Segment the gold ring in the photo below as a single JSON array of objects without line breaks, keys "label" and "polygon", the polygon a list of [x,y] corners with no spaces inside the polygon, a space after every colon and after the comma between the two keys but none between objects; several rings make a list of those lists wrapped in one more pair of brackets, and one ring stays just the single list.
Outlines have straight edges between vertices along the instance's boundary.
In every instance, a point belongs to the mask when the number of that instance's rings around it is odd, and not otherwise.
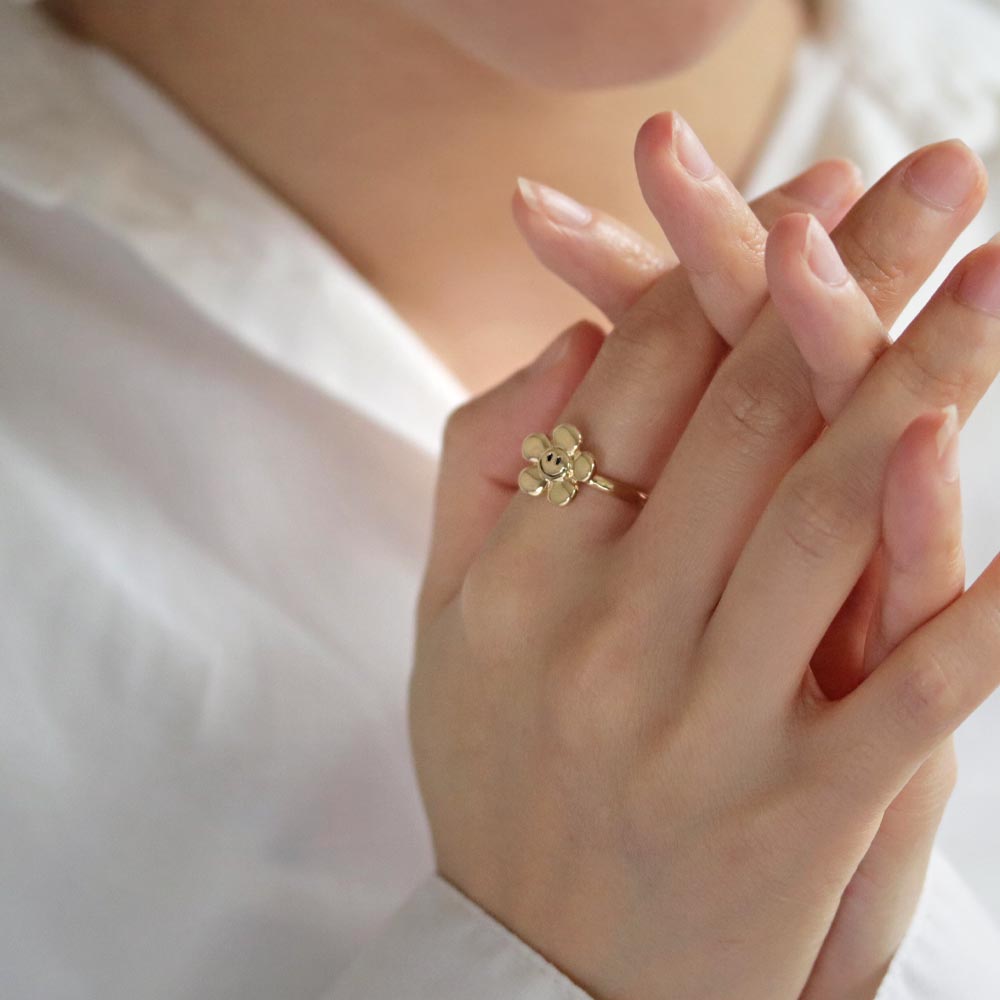
[{"label": "gold ring", "polygon": [[549,502],[557,506],[563,506],[569,503],[577,493],[580,484],[587,484],[599,490],[639,504],[645,503],[648,495],[636,487],[596,473],[594,456],[589,452],[581,450],[583,436],[574,425],[561,424],[552,431],[551,439],[543,433],[533,433],[524,438],[521,455],[531,463],[520,471],[518,478],[519,489],[527,495],[536,496],[546,493]]}]

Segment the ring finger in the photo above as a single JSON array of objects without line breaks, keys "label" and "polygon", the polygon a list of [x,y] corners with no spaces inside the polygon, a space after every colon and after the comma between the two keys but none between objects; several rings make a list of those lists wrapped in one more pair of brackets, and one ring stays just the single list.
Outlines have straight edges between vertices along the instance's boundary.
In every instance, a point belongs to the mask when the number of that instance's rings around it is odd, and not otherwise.
[{"label": "ring finger", "polygon": [[[590,369],[557,421],[574,424],[583,432],[583,448],[596,453],[600,473],[644,487],[655,479],[727,348],[709,321],[684,270],[673,268],[654,281],[608,337]],[[731,185],[718,183],[731,203],[730,216],[739,221],[729,239],[719,241],[715,251],[730,270],[759,271],[759,286],[746,282],[743,292],[755,310],[766,291],[762,249],[766,231]],[[837,221],[858,195],[859,181],[856,170],[846,161],[833,161],[819,165],[829,186],[825,206],[811,205],[826,225]],[[819,179],[805,173],[792,184],[765,195],[754,207],[766,217],[803,207],[805,194],[815,197]],[[634,520],[635,508],[630,504],[587,506],[597,531],[616,533]],[[676,174],[686,172],[669,146],[657,149],[647,140],[637,151],[637,157],[657,157],[665,186],[678,184]],[[691,201],[704,200],[704,192],[690,184],[686,195]],[[645,165],[647,199],[652,185],[653,168]],[[760,232],[749,236],[744,230],[751,226]],[[710,203],[704,211],[718,209]]]},{"label": "ring finger", "polygon": [[[813,396],[809,370],[773,302],[765,306],[753,326],[721,366],[636,523],[632,539],[638,561],[660,577],[662,565],[682,564],[686,568],[682,597],[708,621],[751,532],[785,473],[813,441],[823,424]],[[842,285],[847,320],[866,323],[867,299],[877,320],[888,327],[935,268],[942,255],[971,220],[985,196],[985,172],[981,161],[963,144],[948,141],[923,148],[903,159],[858,202],[832,236],[850,279]],[[675,589],[664,598],[678,599]]]}]

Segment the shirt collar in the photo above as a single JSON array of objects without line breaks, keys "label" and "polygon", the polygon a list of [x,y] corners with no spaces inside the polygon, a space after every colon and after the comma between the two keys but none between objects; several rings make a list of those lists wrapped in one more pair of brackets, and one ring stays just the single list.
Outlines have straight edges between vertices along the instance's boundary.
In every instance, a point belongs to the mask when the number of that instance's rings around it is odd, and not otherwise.
[{"label": "shirt collar", "polygon": [[438,454],[444,420],[452,408],[468,398],[468,392],[385,301],[335,250],[301,219],[236,164],[141,77],[111,55],[69,37],[37,10],[0,5],[0,185],[34,204],[76,212],[125,245],[226,333],[432,455]]}]

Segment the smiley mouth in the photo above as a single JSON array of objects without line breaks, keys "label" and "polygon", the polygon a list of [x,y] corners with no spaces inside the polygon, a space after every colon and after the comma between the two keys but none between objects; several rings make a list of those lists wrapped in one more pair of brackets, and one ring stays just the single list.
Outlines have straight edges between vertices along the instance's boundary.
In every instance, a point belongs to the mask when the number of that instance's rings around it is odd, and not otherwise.
[{"label": "smiley mouth", "polygon": [[568,460],[563,456],[551,452],[546,455],[544,459],[540,464],[543,473],[550,478],[558,478],[564,475],[569,467]]}]

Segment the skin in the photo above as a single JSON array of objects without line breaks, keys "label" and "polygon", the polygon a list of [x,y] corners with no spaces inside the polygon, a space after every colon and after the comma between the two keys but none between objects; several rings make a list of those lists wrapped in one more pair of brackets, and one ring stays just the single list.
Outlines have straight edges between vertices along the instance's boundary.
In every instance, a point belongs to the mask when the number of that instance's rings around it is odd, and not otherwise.
[{"label": "skin", "polygon": [[[817,243],[828,242],[809,216],[771,200],[784,192],[771,193],[753,217],[730,186],[709,180],[705,192],[674,171],[661,170],[650,181],[651,204],[669,207],[658,213],[668,234],[679,219],[692,218],[701,245],[687,243],[695,259],[703,261],[714,246],[730,248],[717,258],[727,274],[763,272],[763,253],[745,251],[759,244],[771,210],[786,212],[772,224],[767,239],[767,289],[808,365],[815,398],[826,421],[835,419],[872,363],[888,345],[887,331],[857,284],[851,279],[832,285],[817,279],[807,261]],[[937,442],[945,422],[941,414],[931,414],[905,435],[888,468],[881,557],[871,565],[882,570],[860,600],[846,602],[812,658],[812,670],[832,698],[852,690],[911,631],[950,603],[964,588],[958,479],[945,479],[938,473]],[[955,779],[954,748],[946,740],[887,811],[878,834],[845,893],[803,995],[812,998],[872,997],[912,917],[935,833]],[[578,213],[569,227],[545,214],[545,203],[530,193],[527,201],[518,193],[513,202],[517,222],[541,261],[597,303],[616,322],[656,281],[684,285],[683,269],[656,262],[656,250],[627,227],[597,210],[582,224]],[[784,189],[805,186],[832,196],[837,176],[848,178],[843,160],[819,165]],[[729,284],[712,285],[709,269],[692,276],[707,310],[726,317],[712,297],[724,296]],[[726,239],[714,228],[720,226],[734,227]],[[669,197],[659,188],[674,188]],[[657,155],[657,165],[670,160]]]},{"label": "skin", "polygon": [[537,3],[498,3],[488,0],[395,0],[394,6],[409,11],[427,23],[459,49],[503,75],[545,87],[607,87],[676,72],[700,58],[739,17],[748,5],[748,0],[675,0],[669,4],[653,0],[632,0],[625,9],[596,0],[543,0]]},{"label": "skin", "polygon": [[[533,175],[590,199],[653,240],[658,231],[642,200],[628,156],[643,120],[667,107],[683,107],[730,175],[742,180],[779,104],[806,16],[797,0],[719,3],[713,31],[699,28],[699,57],[685,69],[676,68],[680,56],[662,45],[665,77],[626,80],[633,46],[653,36],[668,19],[678,47],[702,18],[700,2],[599,4],[607,13],[591,27],[588,51],[601,43],[610,12],[623,25],[630,7],[643,17],[615,57],[618,86],[581,88],[569,77],[550,89],[495,70],[447,40],[430,4],[419,19],[396,2],[349,0],[308,4],[300,0],[166,0],[141,5],[112,0],[78,0],[57,5],[73,29],[131,62],[304,218],[366,277],[473,393],[489,387],[537,354],[556,331],[581,317],[599,319],[572,291],[541,274],[509,218],[507,204],[512,183],[519,174]],[[484,3],[450,5],[466,11],[461,31],[490,39],[493,16],[532,18],[538,45],[558,45],[558,26],[575,17],[576,0],[504,0],[483,18]]]},{"label": "skin", "polygon": [[[274,32],[279,10],[271,3],[162,4],[139,12],[98,0],[59,7],[68,24],[133,61],[344,252],[370,278],[470,388],[491,384],[542,342],[572,301],[553,286],[518,296],[510,288],[535,287],[507,232],[498,226],[489,192],[531,162],[546,164],[546,174],[600,187],[605,204],[651,236],[649,224],[623,176],[614,141],[654,107],[683,102],[692,117],[704,120],[718,159],[738,178],[765,128],[803,22],[799,6],[791,2],[632,3],[626,19],[616,7],[551,0],[542,4],[414,0],[380,4],[347,2],[321,10],[280,7],[281,32]],[[647,405],[667,430],[651,446],[644,465],[653,470],[679,439],[726,346],[735,342],[756,315],[767,291],[759,258],[729,261],[743,271],[713,273],[690,240],[720,215],[709,190],[699,208],[691,198],[655,203],[657,184],[642,172],[653,159],[638,157],[640,184],[656,217],[688,207],[668,236],[689,269],[687,308],[704,347],[673,367],[679,404],[668,414],[639,401],[635,421]],[[596,306],[623,316],[631,290],[648,287],[671,259],[635,233],[605,257],[623,279],[606,301],[592,295]],[[878,605],[905,609],[878,627],[885,652],[920,620],[913,608],[934,606],[934,599],[898,588]],[[870,924],[840,913],[841,941],[869,941]],[[901,464],[914,476],[927,445],[918,428]],[[581,158],[574,128],[605,137]],[[733,231],[707,228],[709,251]],[[487,132],[482,125],[483,106],[502,108]],[[410,154],[406,171],[385,151],[402,147]],[[655,149],[660,139],[655,122],[639,138]],[[880,944],[883,952],[901,924],[897,914]],[[852,906],[863,915],[878,911],[870,897]],[[831,378],[823,366],[812,371],[812,386]],[[749,78],[737,70],[750,59],[759,70]],[[888,850],[884,872],[906,852]],[[435,139],[443,128],[455,139],[445,148]],[[785,463],[804,443],[799,438],[783,452]],[[669,297],[651,307],[661,311],[682,301]],[[477,176],[477,186],[440,180]],[[924,565],[925,554],[910,554],[910,565]],[[606,216],[605,235],[615,232],[614,216]],[[494,327],[483,332],[482,315],[494,317]],[[492,277],[499,270],[512,280],[499,285]],[[820,210],[802,201],[784,208]],[[898,536],[913,540],[913,525]],[[260,73],[262,52],[270,72]],[[665,72],[668,79],[640,83]],[[401,133],[397,121],[416,126]]]},{"label": "skin", "polygon": [[[872,996],[886,964],[868,970],[851,962],[861,937],[839,934],[870,887],[862,871],[905,836],[936,795],[934,782],[919,786],[957,724],[1000,683],[995,623],[1000,605],[1000,559],[960,598],[953,555],[957,487],[948,446],[939,456],[937,438],[947,418],[953,434],[1000,369],[1000,244],[988,244],[962,260],[896,345],[867,355],[824,436],[811,389],[837,371],[812,367],[774,302],[767,302],[710,376],[691,413],[683,390],[664,385],[653,352],[670,350],[684,361],[697,327],[665,324],[662,304],[681,291],[673,273],[661,278],[622,315],[611,337],[583,324],[567,333],[559,350],[456,412],[449,425],[437,499],[434,545],[421,597],[410,713],[415,754],[442,872],[598,998]],[[920,149],[893,169],[852,210],[832,234],[850,276],[807,299],[822,317],[826,295],[841,295],[842,331],[864,342],[865,320],[891,322],[980,204],[985,180],[978,160],[958,143]],[[520,431],[564,422],[630,435],[632,452],[647,460],[651,497],[642,509],[583,492],[565,510],[512,493]],[[883,538],[889,567],[863,680],[839,700],[826,696],[809,660]],[[969,169],[968,195],[948,211],[929,203],[913,184],[915,162],[926,155]],[[806,232],[794,214],[776,229],[767,275],[783,301],[810,296],[786,248]],[[575,539],[557,563],[527,558],[540,537]],[[643,402],[660,396],[675,414],[639,433]],[[912,578],[924,569],[942,572],[933,589]],[[719,250],[719,266],[734,265],[735,240]],[[756,410],[733,406],[753,384]],[[837,979],[837,960],[849,959],[848,982]],[[469,480],[471,454],[479,456],[480,476]],[[727,879],[718,881],[718,858],[726,858]]]}]

